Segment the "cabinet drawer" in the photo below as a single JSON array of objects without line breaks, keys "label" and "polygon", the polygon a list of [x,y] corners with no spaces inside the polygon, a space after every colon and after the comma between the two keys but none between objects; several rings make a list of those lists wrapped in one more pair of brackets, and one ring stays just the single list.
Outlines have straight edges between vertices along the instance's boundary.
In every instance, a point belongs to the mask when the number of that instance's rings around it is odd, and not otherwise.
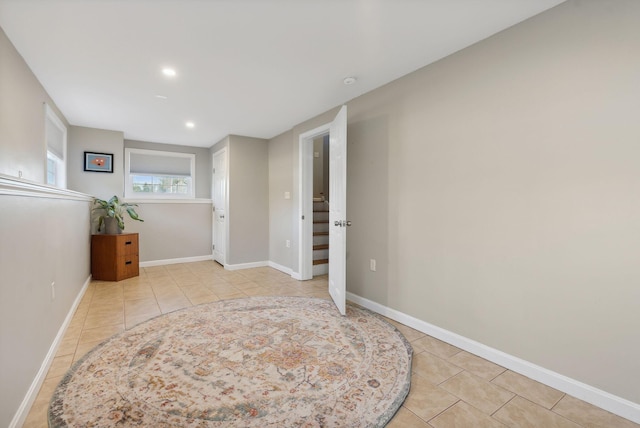
[{"label": "cabinet drawer", "polygon": [[128,235],[121,235],[117,237],[116,242],[116,254],[119,256],[125,255],[138,254],[138,234],[130,234]]},{"label": "cabinet drawer", "polygon": [[119,280],[134,277],[139,275],[139,256],[136,254],[132,255],[119,256],[117,263],[117,279]]}]

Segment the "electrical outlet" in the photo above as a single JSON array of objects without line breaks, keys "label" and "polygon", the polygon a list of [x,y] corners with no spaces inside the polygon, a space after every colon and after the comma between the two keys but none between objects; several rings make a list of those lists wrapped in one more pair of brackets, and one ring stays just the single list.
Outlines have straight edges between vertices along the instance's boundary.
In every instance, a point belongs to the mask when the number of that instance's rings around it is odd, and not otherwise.
[{"label": "electrical outlet", "polygon": [[290,240],[286,240],[285,242],[286,248],[290,248],[291,244],[291,241]]},{"label": "electrical outlet", "polygon": [[55,300],[55,281],[51,283],[51,299],[52,301]]},{"label": "electrical outlet", "polygon": [[370,270],[375,272],[376,270],[376,260],[374,259],[370,259]]}]

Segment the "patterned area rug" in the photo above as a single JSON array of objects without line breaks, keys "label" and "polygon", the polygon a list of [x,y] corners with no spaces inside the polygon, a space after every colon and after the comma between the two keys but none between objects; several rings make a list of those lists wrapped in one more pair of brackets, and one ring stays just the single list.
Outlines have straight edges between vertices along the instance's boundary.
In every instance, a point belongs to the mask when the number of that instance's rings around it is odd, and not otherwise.
[{"label": "patterned area rug", "polygon": [[401,333],[388,323],[369,311],[349,306],[345,317],[340,316],[332,302],[324,299],[292,297],[257,297],[222,301],[181,310],[149,320],[102,343],[74,365],[56,389],[49,408],[50,427],[345,427],[382,427],[389,421],[405,399],[410,387],[411,347]]}]

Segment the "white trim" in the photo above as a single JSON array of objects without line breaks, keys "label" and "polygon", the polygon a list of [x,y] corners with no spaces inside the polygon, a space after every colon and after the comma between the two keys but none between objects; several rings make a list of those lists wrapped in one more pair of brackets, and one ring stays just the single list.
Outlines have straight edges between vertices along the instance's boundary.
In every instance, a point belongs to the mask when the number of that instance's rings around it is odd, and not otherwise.
[{"label": "white trim", "polygon": [[212,260],[212,255],[206,255],[204,256],[198,256],[181,258],[160,260],[141,262],[139,263],[139,267],[151,267],[165,265],[175,264],[196,262],[203,261],[208,261]]},{"label": "white trim", "polygon": [[224,269],[232,271],[246,269],[260,267],[264,267],[269,266],[269,262],[267,261],[262,261],[258,262],[254,262],[237,264],[230,265],[232,264],[225,264]]},{"label": "white trim", "polygon": [[[139,267],[151,267],[165,265],[206,261],[213,261],[212,255],[207,255],[205,256],[200,256],[183,258],[159,260],[154,261],[140,262]],[[224,268],[231,271],[260,267],[270,266],[286,273],[290,273],[291,269],[276,264],[268,261],[262,261],[258,262],[254,262],[237,264],[232,265],[226,264]]]},{"label": "white trim", "polygon": [[636,423],[640,423],[640,404],[632,402],[581,382],[488,346],[447,330],[354,294],[347,292],[347,299],[368,309],[429,335],[518,373],[556,389]]},{"label": "white trim", "polygon": [[23,179],[0,174],[0,195],[7,195],[27,197],[33,197],[53,199],[62,199],[92,202],[94,198],[92,196],[82,193],[30,181]]},{"label": "white trim", "polygon": [[[313,275],[312,258],[313,205],[313,138],[330,133],[331,123],[330,122],[303,133],[299,134],[299,175],[298,186],[299,191],[298,210],[298,275],[302,280],[311,279]],[[307,221],[302,220],[303,215]]]},{"label": "white trim", "polygon": [[291,268],[286,267],[277,263],[270,261],[269,260],[268,265],[268,266],[280,271],[291,276],[294,274]]},{"label": "white trim", "polygon": [[84,283],[79,293],[73,303],[50,348],[36,376],[30,386],[23,400],[9,425],[9,428],[17,428],[23,425],[36,398],[56,355],[58,349],[65,335],[67,329],[91,281],[91,274]]}]

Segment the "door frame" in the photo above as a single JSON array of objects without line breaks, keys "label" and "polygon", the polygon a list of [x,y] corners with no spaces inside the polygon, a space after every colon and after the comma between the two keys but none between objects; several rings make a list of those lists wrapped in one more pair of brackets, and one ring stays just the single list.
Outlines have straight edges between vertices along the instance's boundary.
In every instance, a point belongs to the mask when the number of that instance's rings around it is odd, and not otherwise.
[{"label": "door frame", "polygon": [[216,245],[216,227],[215,202],[215,158],[223,152],[225,153],[225,192],[224,203],[225,207],[224,238],[224,260],[223,267],[226,268],[227,262],[226,264],[229,245],[228,241],[229,239],[229,229],[228,225],[229,211],[229,152],[228,147],[224,147],[211,154],[212,163],[211,165],[212,179],[211,196],[212,200],[212,258],[215,262],[215,250],[213,249],[213,245]]},{"label": "door frame", "polygon": [[329,134],[331,125],[331,121],[299,135],[299,176],[298,225],[298,234],[299,238],[298,253],[298,268],[299,274],[296,279],[305,280],[312,279],[313,275],[313,250],[312,248],[313,236],[313,140],[318,137]]}]

